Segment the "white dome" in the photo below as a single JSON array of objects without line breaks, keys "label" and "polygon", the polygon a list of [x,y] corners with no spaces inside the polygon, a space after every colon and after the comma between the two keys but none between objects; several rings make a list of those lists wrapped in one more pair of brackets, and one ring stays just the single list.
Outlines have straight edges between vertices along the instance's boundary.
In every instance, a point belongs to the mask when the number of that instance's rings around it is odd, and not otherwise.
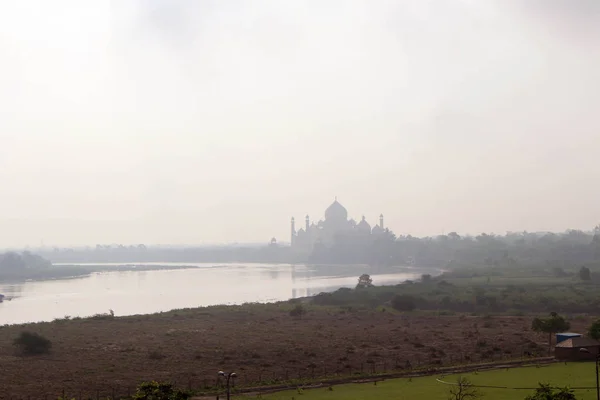
[{"label": "white dome", "polygon": [[336,200],[325,210],[325,218],[328,220],[347,220],[348,214],[347,210]]},{"label": "white dome", "polygon": [[363,216],[361,221],[360,222],[357,226],[360,230],[366,232],[366,233],[370,233],[371,232],[371,228],[370,224],[366,221],[365,217]]}]

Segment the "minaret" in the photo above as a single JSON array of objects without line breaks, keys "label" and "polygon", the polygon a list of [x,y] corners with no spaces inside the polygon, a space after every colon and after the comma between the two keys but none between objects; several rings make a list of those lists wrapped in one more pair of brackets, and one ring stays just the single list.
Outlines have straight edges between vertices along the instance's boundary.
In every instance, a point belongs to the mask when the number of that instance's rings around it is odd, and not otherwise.
[{"label": "minaret", "polygon": [[291,244],[294,245],[296,232],[295,229],[295,219],[293,216],[291,219]]},{"label": "minaret", "polygon": [[305,218],[305,229],[308,234],[309,231],[310,219],[308,215]]},{"label": "minaret", "polygon": [[383,229],[384,229],[384,217],[382,213],[380,216],[380,228]]}]

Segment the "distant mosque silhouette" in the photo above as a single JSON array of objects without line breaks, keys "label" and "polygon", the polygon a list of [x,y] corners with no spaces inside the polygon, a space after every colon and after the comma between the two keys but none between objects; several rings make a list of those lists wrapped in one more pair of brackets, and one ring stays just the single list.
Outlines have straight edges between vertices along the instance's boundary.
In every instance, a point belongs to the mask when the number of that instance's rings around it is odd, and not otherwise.
[{"label": "distant mosque silhouette", "polygon": [[385,230],[383,213],[379,218],[379,224],[372,228],[363,215],[361,222],[357,223],[354,219],[348,219],[348,213],[345,207],[337,201],[337,196],[334,201],[325,211],[325,220],[319,220],[316,224],[310,221],[308,214],[305,218],[305,227],[296,231],[296,222],[294,217],[291,218],[291,245],[292,249],[298,252],[311,252],[317,243],[321,243],[326,246],[331,246],[334,242],[336,236],[341,235],[355,235],[367,237],[373,235],[380,235],[387,231]]}]

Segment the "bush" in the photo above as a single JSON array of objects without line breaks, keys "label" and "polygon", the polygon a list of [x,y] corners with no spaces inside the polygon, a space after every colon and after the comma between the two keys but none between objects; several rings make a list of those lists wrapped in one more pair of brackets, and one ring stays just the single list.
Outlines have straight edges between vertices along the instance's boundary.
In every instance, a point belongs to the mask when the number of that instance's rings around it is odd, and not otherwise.
[{"label": "bush", "polygon": [[391,299],[391,304],[393,308],[399,311],[411,311],[416,308],[416,304],[415,300],[412,296],[406,295],[396,295]]},{"label": "bush", "polygon": [[165,383],[153,382],[145,382],[138,386],[137,390],[133,397],[134,400],[186,400],[191,398],[191,394],[174,388],[172,384]]},{"label": "bush", "polygon": [[289,312],[290,316],[295,317],[299,317],[305,314],[306,312],[305,308],[301,305],[303,304],[298,304]]},{"label": "bush", "polygon": [[115,318],[114,311],[111,309],[109,309],[109,313],[99,313],[92,316],[90,318],[94,320],[111,320]]},{"label": "bush", "polygon": [[51,341],[44,337],[36,333],[24,331],[13,341],[13,345],[17,347],[22,354],[29,355],[45,354],[49,352],[52,345]]},{"label": "bush", "polygon": [[554,400],[552,399],[561,400],[576,400],[574,392],[570,389],[566,387],[564,388],[553,388],[549,385],[540,383],[539,385],[540,387],[535,390],[535,393],[526,397],[525,400]]}]

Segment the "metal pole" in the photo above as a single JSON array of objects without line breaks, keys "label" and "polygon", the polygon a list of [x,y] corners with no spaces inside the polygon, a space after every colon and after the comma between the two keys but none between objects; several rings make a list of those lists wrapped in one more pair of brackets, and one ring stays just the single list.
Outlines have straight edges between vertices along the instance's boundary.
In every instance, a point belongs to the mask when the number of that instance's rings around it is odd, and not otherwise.
[{"label": "metal pole", "polygon": [[[227,400],[230,400],[230,383],[231,373],[229,373],[227,379]],[[600,400],[599,398],[598,400]]]},{"label": "metal pole", "polygon": [[598,374],[598,364],[600,361],[600,353],[596,354],[596,399],[599,400],[600,400],[600,384]]}]

